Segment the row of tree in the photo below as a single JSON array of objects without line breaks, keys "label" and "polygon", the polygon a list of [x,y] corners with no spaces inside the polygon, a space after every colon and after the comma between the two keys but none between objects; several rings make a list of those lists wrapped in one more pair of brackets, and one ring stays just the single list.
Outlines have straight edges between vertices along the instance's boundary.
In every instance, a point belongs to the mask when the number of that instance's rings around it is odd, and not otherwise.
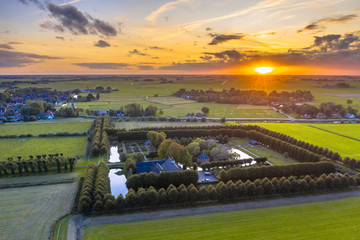
[{"label": "row of tree", "polygon": [[355,176],[330,174],[328,175],[323,174],[319,177],[314,177],[306,176],[303,178],[296,178],[292,176],[287,178],[274,178],[270,180],[267,178],[243,182],[240,180],[236,182],[230,181],[226,183],[220,181],[215,187],[211,185],[202,187],[198,189],[192,184],[186,187],[184,184],[178,186],[170,185],[166,188],[162,188],[157,191],[154,187],[144,188],[139,188],[137,192],[130,188],[125,198],[121,193],[116,199],[110,194],[105,195],[106,202],[101,207],[97,208],[108,212],[129,210],[135,208],[142,208],[171,205],[190,205],[200,201],[202,202],[217,201],[221,202],[228,201],[233,201],[248,197],[261,196],[277,194],[288,194],[300,192],[307,192],[316,190],[345,188],[360,185],[360,174]]},{"label": "row of tree", "polygon": [[238,168],[232,168],[226,171],[222,170],[220,173],[220,179],[225,182],[232,180],[234,181],[239,180],[255,180],[255,179],[268,177],[269,178],[278,177],[301,176],[309,175],[318,176],[322,174],[329,174],[335,172],[335,167],[333,163],[327,162],[319,162],[317,163],[301,163],[285,165],[275,165],[256,167]]},{"label": "row of tree", "polygon": [[96,156],[100,154],[104,154],[106,155],[110,153],[110,144],[107,132],[104,130],[112,125],[111,124],[110,116],[106,115],[104,116],[100,116],[95,120],[94,121],[89,131],[88,142],[88,146],[90,146],[88,149],[87,153],[93,156]]},{"label": "row of tree", "polygon": [[9,174],[13,175],[20,174],[20,175],[25,174],[30,174],[46,172],[56,169],[59,173],[63,168],[64,172],[68,170],[73,171],[76,160],[75,158],[65,158],[62,153],[60,154],[38,155],[34,159],[34,156],[31,156],[27,159],[22,158],[21,156],[17,157],[19,159],[15,160],[12,158],[8,158],[8,160],[0,162],[0,177],[9,175]]},{"label": "row of tree", "polygon": [[[104,163],[100,163],[97,167],[94,163],[90,163],[87,169],[81,189],[78,204],[78,208],[77,208],[79,212],[84,213],[91,212],[92,210],[97,211],[103,211],[103,205],[106,204],[107,199],[110,192],[110,180],[108,176],[109,171],[107,167]],[[111,195],[114,200],[116,199]]]},{"label": "row of tree", "polygon": [[193,184],[197,184],[199,176],[196,171],[192,170],[187,170],[183,171],[163,172],[157,174],[152,172],[148,173],[135,174],[129,177],[126,182],[126,185],[129,190],[131,188],[136,190],[139,188],[147,188],[151,186],[157,189],[164,187],[165,188],[172,184],[173,185],[178,186],[182,184],[187,185]]},{"label": "row of tree", "polygon": [[235,167],[239,167],[250,166],[251,162],[254,161],[255,161],[257,165],[261,165],[265,163],[267,160],[267,158],[257,158],[253,159],[249,158],[250,159],[231,160],[225,161],[217,161],[201,163],[200,166],[202,169],[207,170],[211,170],[215,168],[224,167],[231,167],[229,168]]}]

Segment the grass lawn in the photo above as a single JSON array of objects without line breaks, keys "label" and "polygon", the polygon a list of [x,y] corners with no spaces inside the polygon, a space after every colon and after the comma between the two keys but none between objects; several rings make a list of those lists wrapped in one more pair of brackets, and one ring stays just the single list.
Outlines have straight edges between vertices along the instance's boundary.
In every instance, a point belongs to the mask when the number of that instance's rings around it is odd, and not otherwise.
[{"label": "grass lawn", "polygon": [[162,115],[166,116],[185,117],[189,113],[194,113],[201,112],[202,107],[208,107],[210,110],[208,117],[213,118],[220,118],[224,117],[231,118],[287,118],[280,114],[269,108],[263,106],[260,108],[257,106],[253,106],[253,108],[249,108],[249,105],[245,105],[243,109],[242,105],[234,104],[204,103],[189,103],[187,104],[183,104],[175,105],[169,108],[163,110],[164,114]]},{"label": "grass lawn", "polygon": [[57,123],[53,123],[50,121],[45,121],[40,124],[36,123],[36,124],[31,123],[15,124],[11,124],[5,123],[7,124],[0,125],[0,135],[12,135],[31,134],[35,136],[42,134],[50,133],[67,132],[73,133],[78,132],[80,133],[85,132],[91,127],[92,122],[87,122]]},{"label": "grass lawn", "polygon": [[221,125],[221,123],[211,122],[164,122],[160,121],[156,122],[147,122],[135,121],[131,121],[129,122],[115,122],[116,129],[117,128],[121,128],[130,129],[148,127],[158,127],[177,126],[202,126],[217,125]]},{"label": "grass lawn", "polygon": [[166,97],[151,97],[147,100],[150,102],[163,104],[168,105],[186,104],[191,103],[195,103],[195,101],[189,100],[183,98],[168,96],[164,96]]},{"label": "grass lawn", "polygon": [[336,200],[294,205],[239,211],[181,217],[135,222],[85,227],[84,240],[108,239],[216,239],[329,239],[356,239],[359,237],[358,224],[360,221],[360,197],[355,197]]},{"label": "grass lawn", "polygon": [[28,185],[49,184],[63,182],[72,181],[76,179],[78,174],[74,172],[70,172],[64,173],[64,170],[62,173],[52,172],[46,173],[27,176],[15,177],[11,177],[1,178],[0,185],[0,187],[9,186],[15,186],[13,185],[19,186],[24,185],[22,184]]},{"label": "grass lawn", "polygon": [[2,153],[0,157],[0,161],[6,160],[9,156],[15,158],[18,156],[27,157],[30,155],[40,155],[45,154],[62,153],[66,156],[70,156],[70,157],[78,155],[79,156],[84,155],[85,151],[86,143],[86,137],[53,137],[49,138],[26,138],[4,139],[0,139],[0,152]]},{"label": "grass lawn", "polygon": [[260,157],[266,157],[270,163],[274,164],[290,164],[297,163],[299,162],[289,157],[285,158],[283,154],[277,152],[263,146],[248,146],[249,139],[247,138],[243,138],[239,139],[231,139],[228,143],[236,146],[240,144],[242,147],[259,156]]},{"label": "grass lawn", "polygon": [[337,152],[343,157],[347,156],[351,158],[360,159],[360,150],[359,146],[360,142],[358,141],[341,136],[318,129],[311,127],[312,126],[319,128],[327,129],[327,130],[338,133],[354,138],[359,138],[359,125],[357,124],[350,125],[344,124],[313,124],[291,123],[256,123],[256,125],[275,131],[286,134],[300,140]]},{"label": "grass lawn", "polygon": [[95,110],[99,110],[106,111],[111,109],[115,110],[119,110],[122,106],[124,107],[129,104],[136,103],[140,104],[143,108],[145,108],[150,105],[156,106],[159,109],[166,108],[169,106],[157,103],[152,103],[145,101],[124,101],[120,102],[108,101],[103,101],[99,100],[101,101],[87,102],[80,102],[75,104],[78,108]]},{"label": "grass lawn", "polygon": [[49,239],[51,228],[59,218],[69,213],[71,209],[73,202],[76,187],[75,183],[71,183],[67,184],[59,184],[40,186],[17,188],[4,189],[0,190],[0,225],[1,239]]}]

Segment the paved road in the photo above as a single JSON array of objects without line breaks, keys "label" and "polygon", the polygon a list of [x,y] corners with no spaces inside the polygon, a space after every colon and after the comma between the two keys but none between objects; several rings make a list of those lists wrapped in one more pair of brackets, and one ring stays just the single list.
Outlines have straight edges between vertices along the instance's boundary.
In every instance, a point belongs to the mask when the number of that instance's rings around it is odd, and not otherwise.
[{"label": "paved road", "polygon": [[251,201],[229,204],[200,207],[172,210],[164,210],[160,211],[146,212],[114,216],[85,217],[83,220],[83,226],[87,226],[118,223],[129,222],[166,218],[204,214],[213,213],[234,211],[270,207],[305,203],[338,199],[352,197],[360,197],[360,190],[353,190],[355,191],[337,192],[324,194],[300,196],[288,197],[276,199]]}]

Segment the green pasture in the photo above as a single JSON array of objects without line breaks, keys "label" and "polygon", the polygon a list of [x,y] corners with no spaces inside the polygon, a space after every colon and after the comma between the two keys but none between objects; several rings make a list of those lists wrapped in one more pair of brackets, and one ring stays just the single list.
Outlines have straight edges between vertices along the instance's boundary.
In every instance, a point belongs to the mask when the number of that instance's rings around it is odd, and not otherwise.
[{"label": "green pasture", "polygon": [[287,118],[280,114],[269,108],[265,107],[259,109],[256,105],[252,110],[248,108],[249,105],[245,105],[246,107],[245,109],[242,109],[241,105],[233,104],[206,103],[189,103],[185,104],[175,105],[169,108],[163,109],[164,116],[185,117],[189,113],[194,113],[201,112],[202,107],[208,107],[210,110],[208,117],[213,118],[220,118],[224,117],[231,118]]},{"label": "green pasture", "polygon": [[359,206],[360,202],[360,197],[358,197],[335,200],[318,202],[277,207],[273,207],[239,211],[169,218],[136,222],[91,226],[85,227],[84,240],[110,239],[145,239],[149,240],[154,239],[260,239],[331,239],[358,239],[359,235],[360,210]]},{"label": "green pasture", "polygon": [[150,105],[156,106],[158,109],[167,108],[168,106],[162,104],[156,103],[152,103],[145,101],[124,101],[120,102],[108,101],[96,101],[92,102],[80,102],[75,104],[78,108],[94,110],[99,111],[97,110],[107,111],[111,109],[116,110],[120,110],[121,107],[124,107],[129,104],[135,103],[139,104],[144,108],[145,108]]},{"label": "green pasture", "polygon": [[18,156],[27,157],[30,155],[36,156],[37,155],[47,154],[62,153],[66,156],[80,156],[84,155],[86,146],[86,137],[50,137],[48,138],[26,138],[4,139],[0,139],[0,152],[2,153],[0,157],[0,161],[3,161],[10,157],[16,158]]},{"label": "green pasture", "polygon": [[[347,156],[351,158],[360,159],[360,147],[359,149],[360,142],[346,137],[335,134],[334,133],[339,133],[352,138],[360,139],[359,134],[359,124],[313,124],[291,123],[256,123],[256,125],[266,128],[270,130],[286,134],[299,140],[307,142],[311,144],[317,145],[320,147],[327,148],[333,151],[337,152],[343,157]],[[332,131],[332,133],[311,127],[312,126],[322,128],[326,130]]]},{"label": "green pasture", "polygon": [[[270,163],[275,164],[290,164],[297,163],[299,162],[289,157],[285,158],[283,154],[277,152],[263,146],[248,146],[249,140],[248,138],[237,138],[235,139],[231,139],[228,143],[235,146],[235,147],[239,145],[244,148],[257,155],[260,157],[266,157]],[[252,156],[255,157],[255,156],[256,155]]]},{"label": "green pasture", "polygon": [[180,126],[204,126],[221,125],[221,123],[211,122],[164,122],[160,121],[156,122],[151,122],[131,121],[129,122],[115,122],[115,127],[118,128],[133,129],[137,128],[152,127],[160,127],[175,126],[173,127]]},{"label": "green pasture", "polygon": [[69,213],[72,207],[76,187],[76,183],[70,183],[66,184],[58,184],[39,186],[2,189],[0,191],[0,230],[1,234],[0,239],[49,239],[51,232],[51,228],[59,218]]},{"label": "green pasture", "polygon": [[41,134],[54,133],[63,132],[76,133],[74,132],[82,133],[87,131],[91,127],[92,122],[84,122],[62,123],[53,123],[49,120],[50,121],[44,121],[40,124],[31,122],[27,123],[17,124],[8,123],[0,125],[0,135],[12,135],[31,134],[34,136]]}]

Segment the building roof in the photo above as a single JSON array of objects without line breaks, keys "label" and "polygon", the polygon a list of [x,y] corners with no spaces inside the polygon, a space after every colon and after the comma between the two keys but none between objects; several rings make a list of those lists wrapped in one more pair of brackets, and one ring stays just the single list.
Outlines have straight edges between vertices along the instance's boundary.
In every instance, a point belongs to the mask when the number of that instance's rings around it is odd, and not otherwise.
[{"label": "building roof", "polygon": [[154,172],[158,174],[163,171],[180,171],[182,170],[171,157],[166,160],[160,160],[152,161],[140,162],[136,163],[137,173],[152,172]]},{"label": "building roof", "polygon": [[204,153],[203,153],[196,158],[198,159],[202,159],[206,160],[211,159]]}]

